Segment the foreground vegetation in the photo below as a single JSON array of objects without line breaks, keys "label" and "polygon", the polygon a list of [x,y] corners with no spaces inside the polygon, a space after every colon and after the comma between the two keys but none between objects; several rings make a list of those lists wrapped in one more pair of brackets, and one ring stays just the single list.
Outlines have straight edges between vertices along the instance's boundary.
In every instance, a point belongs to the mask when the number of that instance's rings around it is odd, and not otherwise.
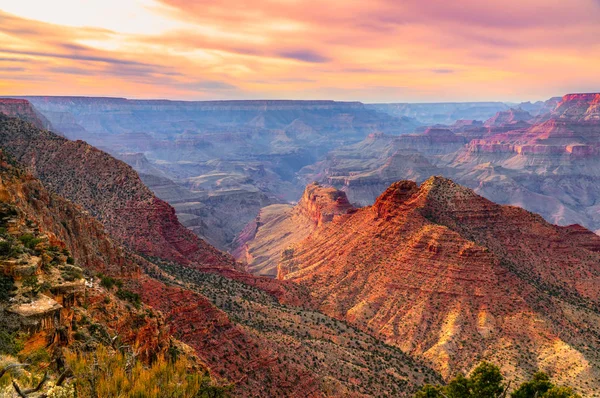
[{"label": "foreground vegetation", "polygon": [[161,358],[148,365],[136,360],[134,355],[115,350],[99,344],[94,351],[86,352],[66,351],[63,360],[51,359],[51,354],[43,348],[17,358],[10,356],[0,356],[0,397],[22,397],[71,398],[91,397],[95,398],[124,397],[151,398],[217,398],[228,397],[229,388],[213,384],[208,374],[197,369],[184,357],[169,360]]},{"label": "foreground vegetation", "polygon": [[[421,390],[416,393],[415,398],[502,398],[507,397],[510,383],[504,383],[504,378],[497,366],[483,361],[471,373],[469,377],[459,374],[446,385],[434,385],[426,384]],[[581,398],[581,396],[575,393],[572,388],[564,386],[555,386],[550,380],[549,376],[542,372],[538,372],[528,381],[520,385],[510,394],[510,398]]]}]

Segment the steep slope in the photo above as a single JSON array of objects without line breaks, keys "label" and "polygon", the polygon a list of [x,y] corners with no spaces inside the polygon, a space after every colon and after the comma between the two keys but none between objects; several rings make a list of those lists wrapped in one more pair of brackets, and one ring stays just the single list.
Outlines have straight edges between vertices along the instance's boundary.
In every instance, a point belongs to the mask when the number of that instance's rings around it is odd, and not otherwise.
[{"label": "steep slope", "polygon": [[[383,135],[372,135],[360,143],[337,148],[329,153],[325,160],[304,168],[300,174],[304,183],[318,181],[346,191],[351,202],[366,205],[372,203],[394,180],[409,179],[421,182],[433,175],[442,175],[473,189],[479,194],[497,203],[515,205],[540,214],[548,221],[560,225],[580,224],[593,231],[600,231],[600,216],[598,203],[600,199],[600,122],[598,118],[598,94],[569,94],[561,98],[553,98],[538,106],[521,105],[537,115],[533,117],[526,112],[516,109],[499,112],[484,124],[461,120],[450,127],[453,137],[446,132],[444,140],[432,140],[426,145],[426,134],[410,134],[398,137]],[[401,148],[410,150],[412,159]]]},{"label": "steep slope", "polygon": [[517,205],[539,213],[547,220],[562,225],[578,223],[594,231],[600,230],[600,217],[597,203],[600,196],[599,185],[600,122],[598,118],[598,94],[571,94],[563,97],[555,110],[533,126],[495,134],[473,141],[462,150],[447,158],[448,164],[454,171],[453,176],[456,180],[474,189],[479,193],[496,202]]},{"label": "steep slope", "polygon": [[516,109],[512,108],[506,111],[499,112],[491,118],[485,121],[484,126],[489,127],[495,127],[518,128],[524,126],[528,126],[527,122],[533,119],[533,116],[526,111],[519,108]]},{"label": "steep slope", "polygon": [[[336,217],[317,228],[304,239],[286,248],[279,262],[279,277],[296,282],[310,289],[323,312],[340,319],[345,319],[363,330],[369,330],[413,355],[426,358],[445,376],[468,370],[480,360],[487,359],[499,364],[512,379],[521,380],[538,369],[550,372],[559,380],[569,381],[589,396],[600,395],[600,386],[597,381],[600,374],[600,315],[598,311],[600,276],[600,238],[587,230],[577,227],[559,227],[548,224],[540,217],[518,208],[497,205],[446,179],[434,176],[420,186],[408,181],[394,183],[370,206]],[[256,241],[248,244],[258,247],[267,242]]]},{"label": "steep slope", "polygon": [[[127,289],[130,281],[141,278],[141,269],[134,256],[125,252],[108,237],[99,222],[83,213],[79,207],[53,193],[48,192],[40,182],[22,169],[9,157],[0,150],[0,276],[2,288],[0,294],[0,329],[2,336],[0,355],[3,364],[16,361],[12,356],[17,356],[31,364],[27,370],[33,374],[46,370],[54,384],[65,369],[61,366],[68,354],[77,355],[104,347],[111,355],[126,354],[133,365],[138,359],[146,363],[172,359],[170,352],[176,351],[195,362],[193,373],[203,373],[207,368],[192,355],[191,349],[174,338],[163,315],[154,309],[135,300],[135,295]],[[100,383],[97,377],[72,367],[68,383]],[[101,272],[112,277],[101,277],[119,284],[118,292],[96,276]],[[101,362],[98,366],[109,366]]]},{"label": "steep slope", "polygon": [[[76,300],[77,305],[90,304],[90,314],[95,314],[111,333],[117,333],[124,344],[132,344],[143,358],[151,358],[166,352],[170,345],[169,339],[174,335],[191,345],[197,355],[218,375],[236,382],[238,396],[252,396],[266,390],[279,395],[285,388],[292,396],[300,396],[306,391],[313,391],[315,396],[319,396],[319,382],[302,366],[284,360],[276,366],[271,362],[278,357],[261,336],[253,336],[232,322],[225,313],[216,308],[206,297],[175,285],[162,275],[156,266],[122,249],[110,239],[99,222],[87,215],[78,207],[56,195],[48,192],[38,180],[2,161],[0,192],[4,206],[9,206],[18,217],[8,220],[10,232],[20,225],[31,225],[36,234],[48,240],[50,247],[66,248],[86,273],[94,289],[86,289],[83,280],[75,279],[79,284],[64,282],[52,285],[53,300],[40,295],[39,300],[16,308],[14,304],[7,309],[19,316],[12,324],[19,332],[26,326],[33,333],[30,338],[32,350],[62,328],[68,330],[62,344],[69,346],[74,340],[70,322],[73,317],[72,300]],[[127,307],[98,284],[99,280],[91,277],[99,272],[111,276],[115,282],[122,285],[117,293],[130,299],[138,297],[152,308],[144,306],[137,310]],[[28,267],[13,267],[11,261],[2,261],[2,272],[19,277],[19,270],[30,272]],[[43,256],[39,267],[58,267],[64,278],[73,273],[74,266],[54,264],[44,265]],[[149,277],[144,271],[148,272],[163,281]],[[299,389],[291,388],[289,379]],[[59,322],[53,321],[57,311]],[[81,314],[75,319],[81,323]],[[56,300],[52,306],[47,301]],[[47,276],[39,282],[48,281]]]},{"label": "steep slope", "polygon": [[0,115],[0,145],[20,162],[24,164],[48,186],[61,195],[81,205],[95,217],[102,222],[110,234],[135,251],[151,256],[156,256],[186,264],[192,262],[205,266],[220,265],[233,266],[233,262],[227,257],[205,243],[179,224],[172,207],[159,199],[141,182],[137,174],[130,167],[82,141],[71,141],[47,131],[37,129],[26,122]]}]

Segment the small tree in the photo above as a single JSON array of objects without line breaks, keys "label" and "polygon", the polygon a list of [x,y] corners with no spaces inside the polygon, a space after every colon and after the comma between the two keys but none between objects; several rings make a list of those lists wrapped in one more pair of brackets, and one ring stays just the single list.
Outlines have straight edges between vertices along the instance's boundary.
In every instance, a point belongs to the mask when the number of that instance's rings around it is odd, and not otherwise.
[{"label": "small tree", "polygon": [[35,296],[39,293],[41,286],[39,283],[37,276],[33,275],[28,277],[27,277],[23,280],[22,285],[25,288],[30,288],[31,293]]},{"label": "small tree", "polygon": [[488,362],[482,362],[471,374],[468,384],[470,386],[471,396],[481,398],[497,398],[504,390],[503,377],[498,367]]},{"label": "small tree", "polygon": [[442,396],[439,391],[440,391],[440,387],[431,385],[430,384],[426,384],[415,394],[415,398],[441,398]]},{"label": "small tree", "polygon": [[[471,373],[469,377],[459,374],[453,379],[449,381],[447,385],[443,386],[424,385],[415,395],[416,398],[500,398],[505,397],[507,388],[503,383],[504,379],[498,367],[492,364],[485,362],[481,362]],[[581,396],[575,393],[572,388],[565,386],[558,387],[553,384],[547,374],[538,371],[529,381],[523,383],[511,394],[511,398],[581,398]]]},{"label": "small tree", "polygon": [[569,387],[564,386],[560,387],[553,387],[540,397],[545,398],[581,398],[581,396],[577,394]]},{"label": "small tree", "polygon": [[530,381],[525,382],[511,394],[511,398],[527,398],[540,397],[553,387],[553,386],[548,375],[542,372],[536,372]]}]

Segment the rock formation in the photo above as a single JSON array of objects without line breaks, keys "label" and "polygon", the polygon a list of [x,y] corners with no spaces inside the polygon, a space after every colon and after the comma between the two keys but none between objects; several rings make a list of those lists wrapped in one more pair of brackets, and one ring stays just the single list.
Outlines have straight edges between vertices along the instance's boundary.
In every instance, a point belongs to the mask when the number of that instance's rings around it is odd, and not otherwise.
[{"label": "rock formation", "polygon": [[[540,217],[517,207],[496,205],[470,190],[441,177],[432,177],[419,186],[410,180],[393,183],[372,205],[333,218],[285,248],[279,248],[279,277],[301,284],[312,292],[324,313],[348,321],[363,330],[369,330],[413,355],[426,358],[447,378],[459,371],[467,372],[483,358],[499,364],[513,380],[521,380],[540,368],[560,380],[574,384],[583,394],[597,394],[599,390],[600,358],[597,353],[600,313],[597,308],[600,298],[595,288],[600,282],[600,238],[591,232],[576,226],[560,227],[549,224]],[[245,244],[277,258],[269,249],[278,242],[259,226],[255,238]],[[267,227],[282,231],[292,220],[289,212]]]},{"label": "rock formation", "polygon": [[12,117],[16,117],[29,122],[41,129],[50,129],[51,127],[50,122],[32,106],[30,102],[22,99],[0,98],[0,113]]}]

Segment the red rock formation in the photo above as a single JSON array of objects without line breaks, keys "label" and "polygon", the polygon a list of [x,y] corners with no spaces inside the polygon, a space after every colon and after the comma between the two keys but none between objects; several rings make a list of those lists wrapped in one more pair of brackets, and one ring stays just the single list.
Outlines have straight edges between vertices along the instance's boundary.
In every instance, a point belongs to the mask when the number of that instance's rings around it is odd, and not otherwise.
[{"label": "red rock formation", "polygon": [[507,111],[503,111],[499,112],[494,116],[486,121],[485,121],[484,125],[487,127],[502,127],[508,125],[518,125],[520,129],[522,125],[526,126],[529,124],[521,122],[529,122],[534,117],[526,111],[520,109],[516,109],[512,108]]},{"label": "red rock formation", "polygon": [[307,217],[314,222],[317,226],[330,221],[337,215],[345,214],[352,210],[353,206],[349,202],[344,192],[339,191],[333,188],[321,187],[318,183],[313,183],[307,187],[298,205],[298,209]]},{"label": "red rock formation", "polygon": [[[11,220],[11,225],[28,225],[48,238],[52,244],[69,250],[76,262],[90,274],[101,273],[117,277],[127,291],[140,295],[143,305],[138,309],[116,298],[114,294],[98,285],[98,279],[93,280],[93,285],[77,296],[75,305],[81,306],[85,300],[85,314],[108,330],[111,336],[118,335],[120,343],[132,346],[142,359],[148,360],[165,353],[174,337],[190,345],[196,354],[213,373],[236,384],[235,395],[242,397],[259,396],[322,397],[321,377],[310,370],[300,357],[283,358],[272,348],[268,339],[232,322],[227,314],[217,308],[202,294],[155,279],[173,279],[159,270],[157,266],[122,248],[105,233],[102,224],[84,212],[82,208],[49,191],[33,176],[11,165],[9,160],[0,151],[0,201],[17,209],[18,219]],[[81,322],[61,295],[54,297],[64,305],[54,304],[60,311],[60,315],[52,313],[27,341],[28,348],[44,347],[60,327],[72,335],[71,322]],[[300,301],[302,289],[293,283],[255,277],[229,268],[232,273],[227,275],[258,286],[289,303],[304,304],[310,299],[305,295]],[[63,344],[71,344],[74,338],[67,336]],[[4,303],[0,302],[0,310],[4,314]],[[6,267],[2,262],[0,272],[4,272]]]},{"label": "red rock formation", "polygon": [[[541,217],[515,207],[497,205],[446,179],[435,177],[418,186],[414,182],[404,181],[392,184],[371,207],[362,208],[351,214],[341,215],[315,229],[309,236],[287,249],[280,261],[280,276],[310,288],[324,313],[348,320],[364,330],[370,330],[407,351],[430,360],[442,374],[449,376],[458,371],[467,371],[483,358],[499,363],[512,379],[521,380],[539,367],[570,383],[577,379],[577,387],[588,394],[599,392],[600,357],[596,348],[588,349],[588,344],[600,345],[596,338],[600,316],[597,307],[600,300],[596,287],[600,284],[600,254],[597,250],[600,237],[573,227],[566,228],[549,225]],[[267,240],[254,242],[256,246],[272,244]]]},{"label": "red rock formation", "polygon": [[[312,304],[306,289],[291,282],[253,276],[229,266],[233,260],[211,248],[200,258],[194,246],[190,247],[180,224],[175,223],[172,208],[148,195],[147,191],[128,167],[83,142],[71,142],[51,134],[34,129],[28,124],[12,119],[0,119],[0,136],[5,144],[56,190],[67,192],[76,200],[87,205],[103,223],[95,220],[81,208],[47,190],[36,180],[29,176],[36,183],[15,197],[26,198],[27,206],[48,207],[48,211],[36,210],[41,215],[39,222],[52,224],[56,235],[64,238],[76,259],[92,273],[100,271],[118,277],[126,290],[139,295],[144,304],[164,313],[164,323],[148,319],[134,334],[131,328],[137,321],[111,307],[104,306],[116,312],[106,314],[102,306],[103,294],[91,298],[94,310],[105,317],[103,321],[150,356],[158,347],[165,349],[164,337],[172,334],[194,348],[195,352],[214,373],[236,383],[235,396],[264,396],[321,397],[327,389],[334,396],[347,396],[352,384],[337,367],[313,369],[311,364],[316,352],[308,335],[299,340],[298,330],[285,323],[288,335],[272,337],[264,328],[275,321],[271,318],[284,311],[291,320],[301,315],[307,319],[304,323],[316,334],[323,329],[318,322],[325,316],[307,310]],[[254,328],[234,323],[231,318],[200,293],[201,287],[188,281],[177,280],[175,274],[207,277],[208,273],[218,273],[218,284],[230,284],[223,306],[231,310],[237,308],[226,307],[230,300],[249,301],[246,292],[260,297],[261,322]],[[425,368],[417,372],[411,362],[398,351],[384,354],[401,365],[402,373],[392,379],[402,382],[402,395],[406,395],[433,373]],[[355,348],[345,348],[336,343],[338,330],[333,330],[326,335],[327,349],[317,351],[331,357],[338,357],[340,349],[355,352]],[[142,259],[132,250],[168,259],[188,254],[193,258],[182,265],[176,263]],[[109,229],[111,222],[118,237],[114,242],[103,231],[103,224]],[[252,319],[253,312],[244,311],[235,318]],[[370,345],[381,343],[365,335],[360,337]],[[376,384],[369,389],[389,391],[390,387]],[[376,371],[375,362],[369,360],[368,374]],[[297,343],[300,350],[289,349],[290,338]],[[163,248],[157,247],[155,239],[169,246]],[[160,269],[156,264],[168,267],[170,274]],[[128,244],[127,248],[118,246],[119,239]],[[360,357],[370,359],[371,353],[364,352]],[[281,306],[278,301],[284,303],[298,307]],[[191,268],[203,269],[200,274]],[[119,209],[123,203],[130,207]]]},{"label": "red rock formation", "polygon": [[40,129],[50,129],[50,123],[46,118],[36,111],[29,101],[21,99],[4,98],[0,98],[0,114],[2,114],[13,117],[17,117],[33,124]]},{"label": "red rock formation", "polygon": [[600,120],[600,93],[589,93],[585,94],[569,94],[564,96],[552,113],[553,117],[578,120],[592,121],[596,121]]}]

